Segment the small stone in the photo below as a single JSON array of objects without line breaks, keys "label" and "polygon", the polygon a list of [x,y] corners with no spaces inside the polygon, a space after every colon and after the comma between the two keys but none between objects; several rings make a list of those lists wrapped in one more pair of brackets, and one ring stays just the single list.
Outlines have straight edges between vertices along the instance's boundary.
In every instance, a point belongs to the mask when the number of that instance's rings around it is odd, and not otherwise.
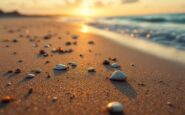
[{"label": "small stone", "polygon": [[113,61],[117,61],[117,58],[109,58],[109,60]]},{"label": "small stone", "polygon": [[32,94],[33,93],[33,89],[31,87],[28,91],[28,94]]},{"label": "small stone", "polygon": [[47,36],[46,34],[43,38],[47,40],[47,39],[51,39],[52,35],[48,34]]},{"label": "small stone", "polygon": [[72,44],[70,41],[68,41],[64,44],[68,46]]},{"label": "small stone", "polygon": [[80,57],[84,57],[84,55],[83,54],[79,54]]},{"label": "small stone", "polygon": [[58,53],[64,53],[64,49],[60,47],[57,49]]},{"label": "small stone", "polygon": [[74,62],[69,62],[68,64],[72,66],[72,67],[76,67],[78,65]]},{"label": "small stone", "polygon": [[88,72],[96,72],[95,68],[91,67],[89,67],[88,70]]},{"label": "small stone", "polygon": [[27,79],[31,79],[35,77],[35,76],[36,75],[31,73],[26,76]]},{"label": "small stone", "polygon": [[113,68],[119,68],[120,66],[116,63],[112,63],[111,66]]},{"label": "small stone", "polygon": [[18,74],[22,72],[21,71],[20,69],[16,69],[14,73]]},{"label": "small stone", "polygon": [[119,113],[123,112],[123,105],[119,102],[110,102],[107,106],[108,111],[114,113]]},{"label": "small stone", "polygon": [[47,78],[51,78],[50,73],[49,75],[48,73]]},{"label": "small stone", "polygon": [[42,72],[41,68],[36,68],[36,69],[32,71],[37,74],[38,74]]},{"label": "small stone", "polygon": [[90,45],[94,44],[94,41],[89,41],[88,44],[92,44]]},{"label": "small stone", "polygon": [[49,48],[50,46],[50,44],[45,44],[44,46],[45,48]]},{"label": "small stone", "polygon": [[113,72],[109,79],[112,80],[118,81],[122,81],[126,80],[127,76],[123,71],[117,70]]},{"label": "small stone", "polygon": [[55,96],[52,98],[53,103],[54,102],[56,102],[58,98]]},{"label": "small stone", "polygon": [[73,35],[72,37],[73,39],[77,39],[78,37],[78,35]]},{"label": "small stone", "polygon": [[7,73],[9,74],[14,72],[12,70],[8,70]]},{"label": "small stone", "polygon": [[47,60],[45,63],[46,64],[50,63],[51,62]]},{"label": "small stone", "polygon": [[9,82],[8,81],[7,86],[11,86],[12,84],[13,83]]},{"label": "small stone", "polygon": [[5,96],[2,100],[1,98],[1,102],[4,103],[9,103],[15,100],[14,99],[14,98],[10,96]]},{"label": "small stone", "polygon": [[168,106],[172,106],[172,103],[168,101],[167,104]]},{"label": "small stone", "polygon": [[19,41],[17,39],[13,39],[13,41],[11,42],[17,43]]},{"label": "small stone", "polygon": [[61,71],[63,70],[67,70],[68,68],[69,67],[63,64],[57,64],[55,68],[53,69]]},{"label": "small stone", "polygon": [[136,64],[131,64],[132,67],[136,66],[134,65]]},{"label": "small stone", "polygon": [[55,49],[54,47],[51,51],[52,53],[56,53],[57,51],[56,47]]},{"label": "small stone", "polygon": [[46,54],[45,50],[40,50],[39,54],[42,55]]},{"label": "small stone", "polygon": [[110,64],[109,60],[105,59],[103,62],[103,65],[110,65]]},{"label": "small stone", "polygon": [[24,61],[22,60],[18,60],[18,63],[22,63]]}]

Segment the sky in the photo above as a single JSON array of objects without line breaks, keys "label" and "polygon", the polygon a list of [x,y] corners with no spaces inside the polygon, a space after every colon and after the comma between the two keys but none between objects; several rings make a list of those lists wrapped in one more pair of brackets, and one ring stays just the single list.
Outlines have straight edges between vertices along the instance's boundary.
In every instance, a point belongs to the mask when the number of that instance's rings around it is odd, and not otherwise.
[{"label": "sky", "polygon": [[11,11],[16,10],[22,13],[29,14],[61,14],[61,15],[65,14],[69,15],[94,16],[104,16],[125,15],[136,15],[141,14],[172,13],[178,13],[185,12],[185,0],[0,0],[0,9],[4,10],[5,11]]}]

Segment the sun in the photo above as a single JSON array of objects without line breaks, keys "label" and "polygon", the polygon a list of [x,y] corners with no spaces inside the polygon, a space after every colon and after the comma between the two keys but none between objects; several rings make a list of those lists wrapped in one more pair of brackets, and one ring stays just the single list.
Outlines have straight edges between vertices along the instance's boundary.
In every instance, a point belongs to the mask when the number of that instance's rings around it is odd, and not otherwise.
[{"label": "sun", "polygon": [[87,17],[94,16],[96,14],[95,10],[88,7],[80,7],[82,8],[78,8],[76,11],[77,14],[83,16]]}]

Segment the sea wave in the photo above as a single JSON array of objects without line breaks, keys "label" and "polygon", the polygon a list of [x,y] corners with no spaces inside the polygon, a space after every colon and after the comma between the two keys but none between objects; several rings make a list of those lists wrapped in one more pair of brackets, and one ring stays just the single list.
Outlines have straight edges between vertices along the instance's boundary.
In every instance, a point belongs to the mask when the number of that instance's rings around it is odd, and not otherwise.
[{"label": "sea wave", "polygon": [[128,35],[134,38],[138,38],[143,39],[150,40],[154,42],[170,46],[175,47],[179,49],[185,49],[185,14],[168,14],[164,15],[153,15],[141,16],[121,17],[107,17],[98,19],[95,21],[87,24],[101,29],[102,29],[111,31],[126,35]]}]

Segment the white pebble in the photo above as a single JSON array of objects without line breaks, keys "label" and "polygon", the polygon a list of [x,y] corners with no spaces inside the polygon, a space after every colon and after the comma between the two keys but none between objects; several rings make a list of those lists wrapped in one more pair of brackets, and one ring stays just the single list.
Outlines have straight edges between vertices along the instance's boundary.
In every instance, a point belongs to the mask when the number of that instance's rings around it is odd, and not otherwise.
[{"label": "white pebble", "polygon": [[109,79],[111,80],[115,80],[122,81],[126,80],[127,76],[123,71],[117,70],[113,72]]},{"label": "white pebble", "polygon": [[116,113],[123,112],[123,105],[119,102],[111,102],[107,105],[107,109],[111,112]]},{"label": "white pebble", "polygon": [[119,68],[120,66],[120,65],[116,63],[112,63],[111,66],[113,68]]},{"label": "white pebble", "polygon": [[67,70],[68,68],[69,67],[63,64],[57,64],[55,68],[53,69],[61,71],[62,70]]}]

